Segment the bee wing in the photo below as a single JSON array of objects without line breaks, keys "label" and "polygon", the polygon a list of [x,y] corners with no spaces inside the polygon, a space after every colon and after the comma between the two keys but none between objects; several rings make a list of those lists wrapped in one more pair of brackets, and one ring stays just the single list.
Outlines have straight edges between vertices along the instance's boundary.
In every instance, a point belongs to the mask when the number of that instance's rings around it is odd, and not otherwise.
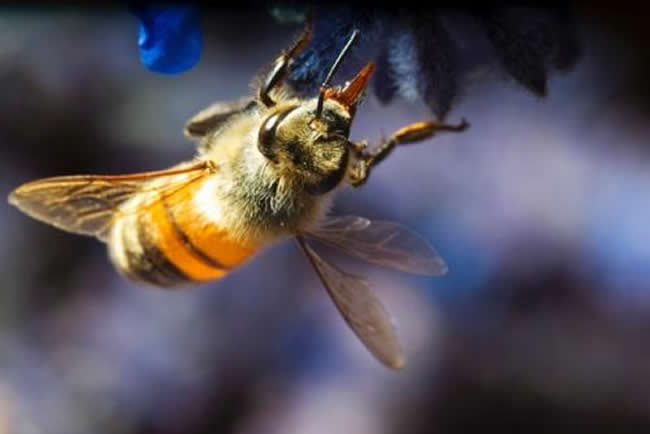
[{"label": "bee wing", "polygon": [[222,125],[234,115],[253,108],[256,104],[250,97],[246,97],[234,102],[217,102],[205,108],[196,114],[186,122],[184,129],[185,135],[189,138],[199,138],[204,136]]},{"label": "bee wing", "polygon": [[347,273],[322,258],[306,243],[304,238],[300,234],[297,238],[298,243],[310,262],[337,308],[349,326],[370,352],[382,363],[392,369],[400,369],[404,363],[404,356],[389,315],[378,298],[371,291],[368,282],[362,277]]},{"label": "bee wing", "polygon": [[377,221],[355,216],[330,217],[318,228],[311,230],[306,234],[315,239],[365,261],[411,273],[425,275],[442,275],[446,273],[448,268],[445,262],[431,245],[416,233],[399,223],[386,221]]},{"label": "bee wing", "polygon": [[[9,202],[31,217],[66,231],[86,235],[95,236],[103,240],[110,225],[116,217],[136,210],[128,210],[119,208],[135,194],[141,192],[151,192],[150,196],[137,207],[143,209],[163,197],[167,197],[190,183],[211,172],[212,165],[202,162],[186,167],[124,175],[86,175],[51,177],[28,182],[15,189],[8,198]],[[161,180],[150,187],[146,185],[153,180]]]}]

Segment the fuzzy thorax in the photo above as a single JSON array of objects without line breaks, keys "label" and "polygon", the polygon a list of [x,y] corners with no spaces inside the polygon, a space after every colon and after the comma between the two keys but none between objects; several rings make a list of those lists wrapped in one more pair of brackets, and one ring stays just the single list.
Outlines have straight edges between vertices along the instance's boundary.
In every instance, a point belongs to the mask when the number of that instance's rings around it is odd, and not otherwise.
[{"label": "fuzzy thorax", "polygon": [[284,236],[292,236],[316,224],[327,211],[334,193],[345,177],[349,167],[349,155],[347,140],[351,118],[348,112],[336,101],[326,101],[321,118],[315,119],[316,98],[307,102],[291,99],[279,103],[271,108],[261,107],[236,117],[220,130],[201,158],[209,159],[219,164],[219,171],[201,190],[196,199],[205,217],[229,231],[235,240],[248,244],[266,243]]}]

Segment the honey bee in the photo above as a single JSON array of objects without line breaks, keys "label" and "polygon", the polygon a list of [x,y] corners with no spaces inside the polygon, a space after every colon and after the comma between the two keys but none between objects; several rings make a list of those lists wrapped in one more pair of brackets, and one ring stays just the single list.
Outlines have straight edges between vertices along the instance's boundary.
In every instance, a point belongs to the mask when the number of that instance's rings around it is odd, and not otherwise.
[{"label": "honey bee", "polygon": [[454,126],[432,121],[418,122],[400,129],[370,152],[366,142],[352,142],[348,137],[355,113],[374,70],[374,62],[369,62],[344,86],[330,87],[331,79],[358,34],[355,30],[331,68],[317,96],[302,99],[284,83],[292,61],[311,39],[312,29],[310,20],[299,38],[272,63],[266,76],[253,82],[254,95],[234,103],[217,103],[199,112],[185,124],[185,135],[199,141],[197,154],[193,159],[164,170],[123,175],[85,175],[44,178],[23,184],[10,193],[9,202],[31,217],[66,231],[95,237],[107,244],[109,256],[118,271],[129,278],[159,287],[172,288],[221,279],[261,250],[283,240],[294,237],[348,325],[372,354],[387,367],[398,370],[404,363],[404,356],[390,318],[364,278],[347,273],[324,259],[306,241],[313,239],[368,262],[422,275],[442,275],[448,270],[445,262],[428,243],[406,227],[394,222],[374,221],[354,216],[328,217],[328,209],[336,192],[345,184],[357,187],[366,182],[373,168],[390,154],[396,146],[424,140],[441,131],[462,131],[469,125],[464,121]]}]

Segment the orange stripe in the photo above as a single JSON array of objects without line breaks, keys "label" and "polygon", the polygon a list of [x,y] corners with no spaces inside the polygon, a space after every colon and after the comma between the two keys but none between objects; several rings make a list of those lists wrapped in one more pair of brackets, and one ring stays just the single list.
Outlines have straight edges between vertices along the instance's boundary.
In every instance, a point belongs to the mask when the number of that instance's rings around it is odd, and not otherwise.
[{"label": "orange stripe", "polygon": [[171,224],[177,237],[182,243],[188,251],[207,265],[218,269],[229,270],[231,267],[224,265],[208,255],[194,244],[190,238],[178,224],[176,220],[175,214],[163,198],[162,202],[166,212],[167,217]]},{"label": "orange stripe", "polygon": [[191,244],[216,262],[225,266],[229,269],[235,268],[247,260],[258,250],[256,246],[245,246],[231,239],[227,231],[213,224],[206,223],[204,218],[198,214],[193,207],[185,205],[174,206],[174,204],[190,204],[192,195],[200,188],[201,182],[192,185],[167,200],[168,205],[172,209],[175,222],[186,236]]},{"label": "orange stripe", "polygon": [[150,217],[155,224],[153,226],[158,232],[156,238],[158,243],[158,247],[167,258],[171,262],[186,274],[190,279],[201,281],[218,279],[228,273],[227,271],[214,268],[206,264],[190,252],[178,237],[175,230],[167,216],[163,201],[159,201],[150,207]]},{"label": "orange stripe", "polygon": [[249,248],[229,239],[226,231],[221,230],[213,225],[200,225],[192,210],[183,210],[183,212],[176,214],[178,223],[187,235],[191,243],[207,255],[230,269],[235,268],[244,262],[255,253],[255,249]]}]

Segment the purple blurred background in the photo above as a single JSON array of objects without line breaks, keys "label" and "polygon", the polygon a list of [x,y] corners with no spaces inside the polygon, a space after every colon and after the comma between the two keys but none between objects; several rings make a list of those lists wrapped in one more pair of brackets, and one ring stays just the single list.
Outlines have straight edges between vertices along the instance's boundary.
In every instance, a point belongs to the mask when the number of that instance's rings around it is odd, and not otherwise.
[{"label": "purple blurred background", "polygon": [[[110,266],[103,245],[92,239],[63,233],[26,217],[5,203],[0,208],[0,433],[69,434],[107,432],[121,434],[230,433],[305,434],[462,433],[497,427],[503,432],[647,432],[650,427],[650,346],[644,332],[650,329],[650,114],[648,29],[636,12],[582,8],[578,17],[584,57],[574,72],[551,77],[548,99],[540,100],[484,70],[447,118],[452,123],[464,116],[472,125],[468,131],[400,149],[375,172],[366,188],[342,192],[333,212],[396,220],[412,227],[433,243],[450,266],[447,276],[430,279],[389,272],[331,254],[331,258],[352,271],[367,273],[395,320],[408,358],[403,372],[390,372],[374,361],[345,325],[303,257],[291,242],[263,252],[223,281],[182,292],[159,291],[125,281]],[[181,135],[185,119],[215,100],[230,100],[247,93],[250,78],[288,44],[301,26],[275,24],[265,12],[216,11],[204,19],[205,52],[195,69],[176,77],[155,75],[138,63],[136,18],[121,10],[90,11],[0,10],[0,196],[4,197],[19,184],[38,177],[84,173],[123,173],[160,169],[192,156],[194,145]],[[400,127],[431,116],[426,106],[400,101],[385,107],[369,97],[360,110],[351,138],[374,141]]]}]

